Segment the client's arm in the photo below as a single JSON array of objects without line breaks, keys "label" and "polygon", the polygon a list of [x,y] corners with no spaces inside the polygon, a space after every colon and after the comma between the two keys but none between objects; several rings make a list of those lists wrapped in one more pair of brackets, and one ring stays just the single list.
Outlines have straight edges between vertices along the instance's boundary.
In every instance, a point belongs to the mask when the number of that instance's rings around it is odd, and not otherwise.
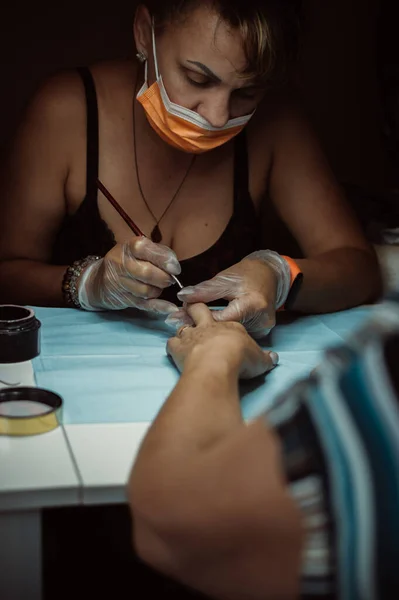
[{"label": "client's arm", "polygon": [[134,540],[139,556],[157,569],[202,592],[223,600],[296,598],[298,589],[301,542],[301,523],[298,511],[286,489],[281,467],[279,445],[273,433],[260,421],[247,426],[242,420],[239,403],[238,377],[253,377],[273,368],[272,355],[263,352],[239,324],[214,322],[210,311],[204,305],[193,305],[188,309],[197,327],[184,329],[179,336],[169,341],[168,350],[177,365],[183,372],[182,377],[155,421],[144,441],[131,474],[129,485],[129,498],[134,521]]}]

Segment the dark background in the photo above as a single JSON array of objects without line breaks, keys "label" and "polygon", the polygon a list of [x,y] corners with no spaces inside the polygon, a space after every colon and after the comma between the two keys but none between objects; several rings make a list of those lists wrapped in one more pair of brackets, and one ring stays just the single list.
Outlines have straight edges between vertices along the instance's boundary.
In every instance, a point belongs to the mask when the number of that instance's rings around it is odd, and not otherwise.
[{"label": "dark background", "polygon": [[[303,0],[304,14],[304,40],[299,72],[303,96],[326,152],[339,179],[344,182],[352,182],[371,192],[385,189],[392,183],[393,171],[392,150],[383,135],[387,128],[383,110],[386,105],[386,93],[383,83],[397,71],[399,50],[393,15],[395,0]],[[39,1],[3,5],[0,28],[1,84],[0,105],[0,153],[4,150],[17,124],[24,106],[39,83],[50,74],[65,67],[73,67],[102,59],[129,56],[133,51],[132,22],[136,1],[119,0],[103,3],[91,1],[49,2]]]},{"label": "dark background", "polygon": [[[351,182],[370,192],[378,192],[392,186],[398,153],[393,132],[399,133],[399,40],[395,10],[399,0],[303,0],[304,14],[304,40],[299,72],[303,96],[327,154],[338,177],[343,182]],[[61,0],[11,3],[3,0],[0,15],[0,156],[5,149],[18,123],[22,110],[37,86],[48,76],[59,69],[73,67],[103,59],[129,56],[133,53],[132,22],[136,1],[132,0],[93,1]],[[130,548],[129,515],[121,515],[122,507],[115,514],[108,508],[109,531],[126,532],[124,543],[118,538],[113,546],[104,532],[104,541],[96,553],[82,536],[77,545],[75,531],[88,527],[88,520],[93,519],[92,530],[99,531],[99,519],[92,507],[90,513],[75,509],[69,520],[50,511],[45,512],[44,540],[48,551],[45,556],[46,596],[49,600],[76,597],[76,577],[64,577],[65,556],[69,557],[69,570],[77,576],[93,572],[93,581],[103,582],[98,573],[113,572],[109,560],[113,550],[117,559],[114,570],[121,588],[121,597],[125,596],[132,569],[130,564],[125,568],[121,559],[122,548],[127,561],[134,561]],[[140,570],[142,587],[148,591],[155,580],[154,574]],[[115,597],[116,592],[114,579],[109,597]],[[94,596],[91,583],[86,598]],[[170,596],[177,600],[181,597],[174,591]],[[112,548],[107,554],[103,548]],[[96,537],[101,539],[101,530]]]}]

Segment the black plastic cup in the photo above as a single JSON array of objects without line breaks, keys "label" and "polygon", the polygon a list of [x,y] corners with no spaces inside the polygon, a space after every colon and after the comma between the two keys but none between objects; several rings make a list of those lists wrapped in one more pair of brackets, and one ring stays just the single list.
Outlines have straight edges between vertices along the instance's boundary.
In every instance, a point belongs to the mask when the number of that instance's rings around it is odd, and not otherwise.
[{"label": "black plastic cup", "polygon": [[0,364],[18,363],[31,360],[40,354],[40,332],[41,322],[36,318],[32,309],[16,305],[0,305]]}]

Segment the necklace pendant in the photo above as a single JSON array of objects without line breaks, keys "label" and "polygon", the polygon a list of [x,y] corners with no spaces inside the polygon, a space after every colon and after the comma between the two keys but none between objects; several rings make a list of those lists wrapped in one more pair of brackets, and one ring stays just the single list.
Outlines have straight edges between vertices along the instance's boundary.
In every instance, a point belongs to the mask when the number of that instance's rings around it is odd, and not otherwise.
[{"label": "necklace pendant", "polygon": [[160,230],[158,226],[158,224],[156,224],[151,233],[151,240],[155,243],[160,243],[162,240],[162,235]]}]

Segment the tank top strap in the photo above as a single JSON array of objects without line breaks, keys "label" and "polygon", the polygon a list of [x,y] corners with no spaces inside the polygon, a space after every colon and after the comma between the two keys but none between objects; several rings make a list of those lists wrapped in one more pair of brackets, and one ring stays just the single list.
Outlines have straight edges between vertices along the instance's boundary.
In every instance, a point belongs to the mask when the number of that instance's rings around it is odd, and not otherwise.
[{"label": "tank top strap", "polygon": [[86,162],[86,202],[97,202],[97,183],[99,168],[99,133],[98,128],[99,124],[98,113],[98,105],[95,84],[91,71],[88,67],[80,67],[77,70],[82,79],[84,85],[86,100],[86,108],[87,122],[86,133],[87,139]]}]

